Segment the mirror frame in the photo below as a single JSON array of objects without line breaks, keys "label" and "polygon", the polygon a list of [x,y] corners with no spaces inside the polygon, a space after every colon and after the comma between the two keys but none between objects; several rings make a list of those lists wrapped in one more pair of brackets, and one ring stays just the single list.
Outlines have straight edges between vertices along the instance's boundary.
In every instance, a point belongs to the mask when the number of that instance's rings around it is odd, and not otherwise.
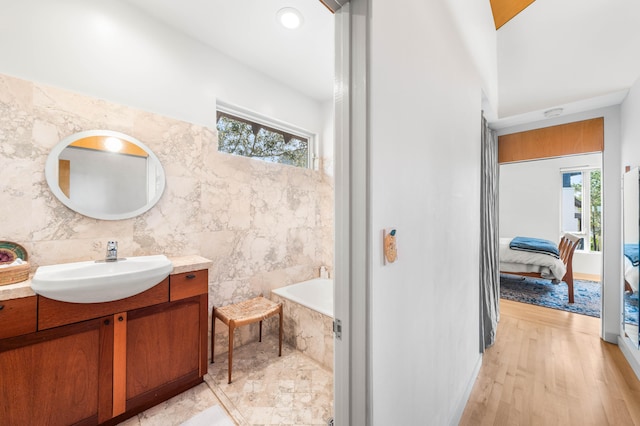
[{"label": "mirror frame", "polygon": [[[50,152],[45,165],[45,176],[49,187],[57,199],[70,209],[85,216],[97,219],[106,220],[121,220],[135,217],[151,209],[160,199],[164,191],[166,184],[166,178],[164,170],[160,161],[156,155],[144,144],[137,139],[123,133],[107,130],[90,130],[75,133],[61,140]],[[157,188],[156,195],[143,206],[135,210],[121,213],[103,213],[90,210],[79,206],[75,203],[63,193],[59,186],[58,180],[59,172],[59,156],[65,148],[78,140],[94,136],[99,136],[114,137],[122,139],[135,145],[144,150],[148,155],[149,161],[154,161],[157,165],[156,182]]]},{"label": "mirror frame", "polygon": [[[626,237],[628,235],[626,226],[629,222],[634,223],[631,226],[631,231],[635,231],[637,237],[632,240],[637,241],[640,236],[640,229],[637,224],[638,212],[640,208],[638,201],[637,194],[640,189],[640,168],[636,167],[627,171],[623,174],[622,185],[622,243],[623,249],[621,270],[622,268],[622,304],[621,308],[622,314],[622,327],[624,335],[632,344],[635,349],[640,348],[640,336],[638,332],[638,325],[634,325],[635,329],[630,333],[627,325],[625,285],[626,279],[626,272],[624,246],[627,242]],[[628,209],[636,213],[630,222],[626,216]],[[630,189],[633,192],[631,200],[626,197]],[[636,316],[635,320],[640,322],[640,311]],[[636,205],[630,204],[631,201],[636,201]],[[636,271],[640,266],[636,266]],[[627,184],[631,183],[631,187]]]}]

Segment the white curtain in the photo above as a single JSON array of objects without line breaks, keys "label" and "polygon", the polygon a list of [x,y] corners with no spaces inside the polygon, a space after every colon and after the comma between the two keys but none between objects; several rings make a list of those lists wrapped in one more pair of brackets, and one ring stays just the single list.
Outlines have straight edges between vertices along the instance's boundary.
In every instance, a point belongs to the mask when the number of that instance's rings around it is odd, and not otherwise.
[{"label": "white curtain", "polygon": [[489,128],[486,119],[482,116],[481,165],[481,228],[480,251],[480,307],[481,317],[480,344],[482,352],[494,343],[499,316],[499,266],[498,193],[499,171],[497,138],[494,131]]}]

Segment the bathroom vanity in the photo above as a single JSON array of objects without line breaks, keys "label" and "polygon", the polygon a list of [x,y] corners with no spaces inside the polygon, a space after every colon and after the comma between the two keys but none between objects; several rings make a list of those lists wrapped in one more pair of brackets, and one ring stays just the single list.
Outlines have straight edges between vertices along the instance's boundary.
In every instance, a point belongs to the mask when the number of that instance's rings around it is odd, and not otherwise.
[{"label": "bathroom vanity", "polygon": [[0,402],[0,424],[82,425],[115,424],[202,382],[207,369],[208,295],[208,268],[211,262],[196,255],[171,259],[175,269],[166,279],[142,293],[119,300],[97,303],[68,303],[33,294],[27,282],[0,288]]}]

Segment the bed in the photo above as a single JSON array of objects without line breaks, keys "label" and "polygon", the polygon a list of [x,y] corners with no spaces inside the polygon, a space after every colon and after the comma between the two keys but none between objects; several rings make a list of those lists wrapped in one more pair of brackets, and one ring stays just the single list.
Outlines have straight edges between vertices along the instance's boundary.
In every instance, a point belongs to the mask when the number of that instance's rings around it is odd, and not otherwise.
[{"label": "bed", "polygon": [[573,255],[581,238],[568,233],[563,235],[557,247],[557,257],[548,254],[535,251],[517,250],[510,248],[513,238],[500,238],[499,256],[500,258],[500,273],[507,274],[548,279],[555,283],[563,281],[567,283],[569,303],[574,303],[573,274],[572,265]]}]

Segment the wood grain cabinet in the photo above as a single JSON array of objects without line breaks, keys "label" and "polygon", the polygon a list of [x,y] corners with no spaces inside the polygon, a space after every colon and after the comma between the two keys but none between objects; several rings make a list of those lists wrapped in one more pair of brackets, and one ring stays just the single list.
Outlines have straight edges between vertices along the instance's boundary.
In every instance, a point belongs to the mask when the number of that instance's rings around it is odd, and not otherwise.
[{"label": "wood grain cabinet", "polygon": [[8,425],[94,425],[111,417],[110,406],[112,355],[109,351],[113,334],[109,318],[100,318],[27,335],[0,340],[0,423]]},{"label": "wood grain cabinet", "polygon": [[[99,313],[101,316],[51,328],[51,320],[43,322],[45,328],[19,335],[0,339],[0,424],[15,425],[82,425],[115,424],[202,382],[207,366],[207,331],[208,321],[207,270],[183,274],[171,275],[167,284],[166,298],[159,302],[157,297],[152,297],[150,306],[139,307],[140,299],[109,302],[109,308],[97,303],[94,310],[81,306],[67,306],[62,302],[38,304],[44,307],[45,318],[65,318],[64,312],[53,309],[54,305],[59,309],[71,308],[71,317],[79,314],[73,309]],[[28,324],[35,324],[36,318],[28,315]],[[133,306],[138,307],[134,309],[119,309]],[[170,300],[169,294],[177,295]]]},{"label": "wood grain cabinet", "polygon": [[0,301],[0,339],[21,335],[36,331],[37,305],[37,296],[29,296],[31,297],[20,298],[4,301]]},{"label": "wood grain cabinet", "polygon": [[201,377],[199,365],[200,356],[199,335],[200,303],[198,298],[193,298],[178,302],[137,310],[129,315],[127,327],[126,352],[126,405],[128,409],[145,404],[154,398],[154,395],[164,387],[182,383],[186,385]]}]

